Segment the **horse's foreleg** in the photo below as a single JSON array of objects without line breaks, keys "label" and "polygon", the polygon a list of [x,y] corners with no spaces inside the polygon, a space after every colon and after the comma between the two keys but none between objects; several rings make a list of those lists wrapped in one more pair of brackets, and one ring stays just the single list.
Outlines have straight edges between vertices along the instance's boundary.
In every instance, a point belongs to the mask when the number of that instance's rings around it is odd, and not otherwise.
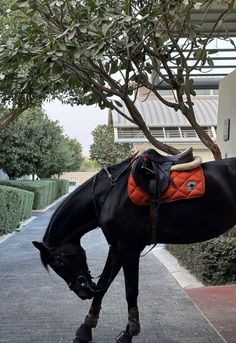
[{"label": "horse's foreleg", "polygon": [[85,319],[85,324],[93,328],[96,327],[99,316],[102,300],[112,282],[117,275],[121,268],[121,264],[120,260],[116,251],[113,247],[110,247],[107,259],[102,273],[97,284],[92,304],[88,314]]},{"label": "horse's foreleg", "polygon": [[102,300],[108,289],[110,285],[118,273],[121,268],[121,264],[120,260],[116,251],[113,247],[110,247],[106,262],[102,273],[97,284],[93,300],[91,306],[83,324],[79,328],[76,333],[77,341],[74,341],[78,343],[88,342],[92,340],[92,328],[96,328],[101,308]]},{"label": "horse's foreleg", "polygon": [[116,343],[130,343],[132,340],[132,336],[137,336],[140,332],[140,328],[139,315],[137,303],[138,293],[139,271],[139,261],[140,251],[133,250],[127,247],[128,248],[122,248],[123,252],[121,255],[122,257],[122,262],[124,273],[125,281],[126,297],[128,308],[128,324],[126,330],[121,333],[116,339]]}]

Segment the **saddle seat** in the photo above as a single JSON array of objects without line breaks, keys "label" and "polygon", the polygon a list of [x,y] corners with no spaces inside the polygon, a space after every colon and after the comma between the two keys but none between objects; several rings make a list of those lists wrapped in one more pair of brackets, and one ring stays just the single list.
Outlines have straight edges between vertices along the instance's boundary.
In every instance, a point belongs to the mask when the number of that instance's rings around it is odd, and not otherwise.
[{"label": "saddle seat", "polygon": [[170,162],[173,164],[182,164],[190,162],[193,160],[193,149],[190,147],[184,151],[175,155],[163,155],[153,149],[149,149],[145,152],[144,152],[143,156],[148,158],[157,163],[159,163],[161,164],[165,162]]},{"label": "saddle seat", "polygon": [[136,185],[146,192],[153,194],[157,193],[163,193],[168,187],[171,180],[170,175],[171,166],[174,165],[188,163],[194,160],[192,148],[188,148],[188,149],[176,155],[171,156],[169,155],[165,156],[153,149],[149,149],[142,154],[141,156],[137,157],[133,164],[132,171],[132,175],[135,181]]}]

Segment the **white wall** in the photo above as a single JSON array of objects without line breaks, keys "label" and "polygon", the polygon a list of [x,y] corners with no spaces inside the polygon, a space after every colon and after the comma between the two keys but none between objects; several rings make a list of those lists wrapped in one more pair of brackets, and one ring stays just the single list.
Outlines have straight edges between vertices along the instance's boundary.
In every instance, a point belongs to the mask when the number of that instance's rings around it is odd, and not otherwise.
[{"label": "white wall", "polygon": [[5,174],[1,169],[0,172],[0,180],[8,180],[8,178],[7,174]]},{"label": "white wall", "polygon": [[[222,157],[231,157],[236,156],[236,70],[228,75],[220,82],[219,93],[219,110],[218,114],[217,135],[217,143],[220,148],[222,153]],[[229,132],[229,136],[227,140],[227,123],[228,125]]]}]

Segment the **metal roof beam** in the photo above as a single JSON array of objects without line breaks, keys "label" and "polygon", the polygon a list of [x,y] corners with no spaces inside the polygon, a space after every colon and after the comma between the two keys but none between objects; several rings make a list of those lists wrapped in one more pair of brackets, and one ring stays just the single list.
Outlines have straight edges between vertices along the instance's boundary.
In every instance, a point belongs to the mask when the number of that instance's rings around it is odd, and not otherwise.
[{"label": "metal roof beam", "polygon": [[[219,83],[223,78],[226,75],[224,74],[213,74],[215,75],[224,76],[222,77],[210,78],[209,76],[206,78],[195,78],[194,80],[193,87],[195,90],[202,89],[218,89],[219,87]],[[169,84],[163,81],[159,84],[158,89],[163,90],[170,90],[171,88]]]},{"label": "metal roof beam", "polygon": [[[208,65],[202,65],[204,66],[199,66],[195,69],[196,71],[198,67],[200,72],[200,69],[208,69],[223,68],[221,69],[226,68],[236,68],[236,65],[214,65],[214,67],[212,68]],[[169,66],[170,69],[177,69],[177,66]]]},{"label": "metal roof beam", "polygon": [[[205,34],[209,34],[210,33],[213,26],[225,8],[220,5],[216,4],[211,7],[210,12],[209,10],[206,14],[206,10],[193,10],[191,14],[191,21],[196,24],[202,27],[201,33]],[[230,12],[229,12],[222,18],[221,23],[217,26],[213,36],[220,36],[218,35],[236,37],[236,10],[235,8]]]}]

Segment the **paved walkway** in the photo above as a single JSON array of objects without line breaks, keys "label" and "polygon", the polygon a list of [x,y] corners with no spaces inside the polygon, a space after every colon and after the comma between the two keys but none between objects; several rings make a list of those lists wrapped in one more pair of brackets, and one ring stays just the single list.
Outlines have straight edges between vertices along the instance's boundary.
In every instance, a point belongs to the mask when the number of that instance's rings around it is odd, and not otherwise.
[{"label": "paved walkway", "polygon": [[[73,343],[74,333],[83,320],[89,307],[89,302],[79,300],[67,287],[63,280],[52,272],[48,275],[41,265],[38,252],[30,242],[34,240],[41,240],[49,219],[53,211],[53,207],[44,213],[37,214],[37,218],[20,231],[14,234],[0,245],[0,293],[1,297],[0,314],[0,343],[10,342],[19,343]],[[221,343],[225,341],[195,306],[185,292],[166,269],[153,254],[149,253],[141,259],[140,276],[140,293],[139,300],[140,318],[143,330],[139,336],[133,339],[133,343]],[[121,272],[112,285],[104,301],[99,324],[93,335],[93,342],[100,343],[112,343],[117,335],[125,328],[127,318],[123,279]],[[87,251],[89,265],[93,275],[99,275],[106,259],[107,245],[100,230],[95,230],[85,236],[82,243]]]}]

